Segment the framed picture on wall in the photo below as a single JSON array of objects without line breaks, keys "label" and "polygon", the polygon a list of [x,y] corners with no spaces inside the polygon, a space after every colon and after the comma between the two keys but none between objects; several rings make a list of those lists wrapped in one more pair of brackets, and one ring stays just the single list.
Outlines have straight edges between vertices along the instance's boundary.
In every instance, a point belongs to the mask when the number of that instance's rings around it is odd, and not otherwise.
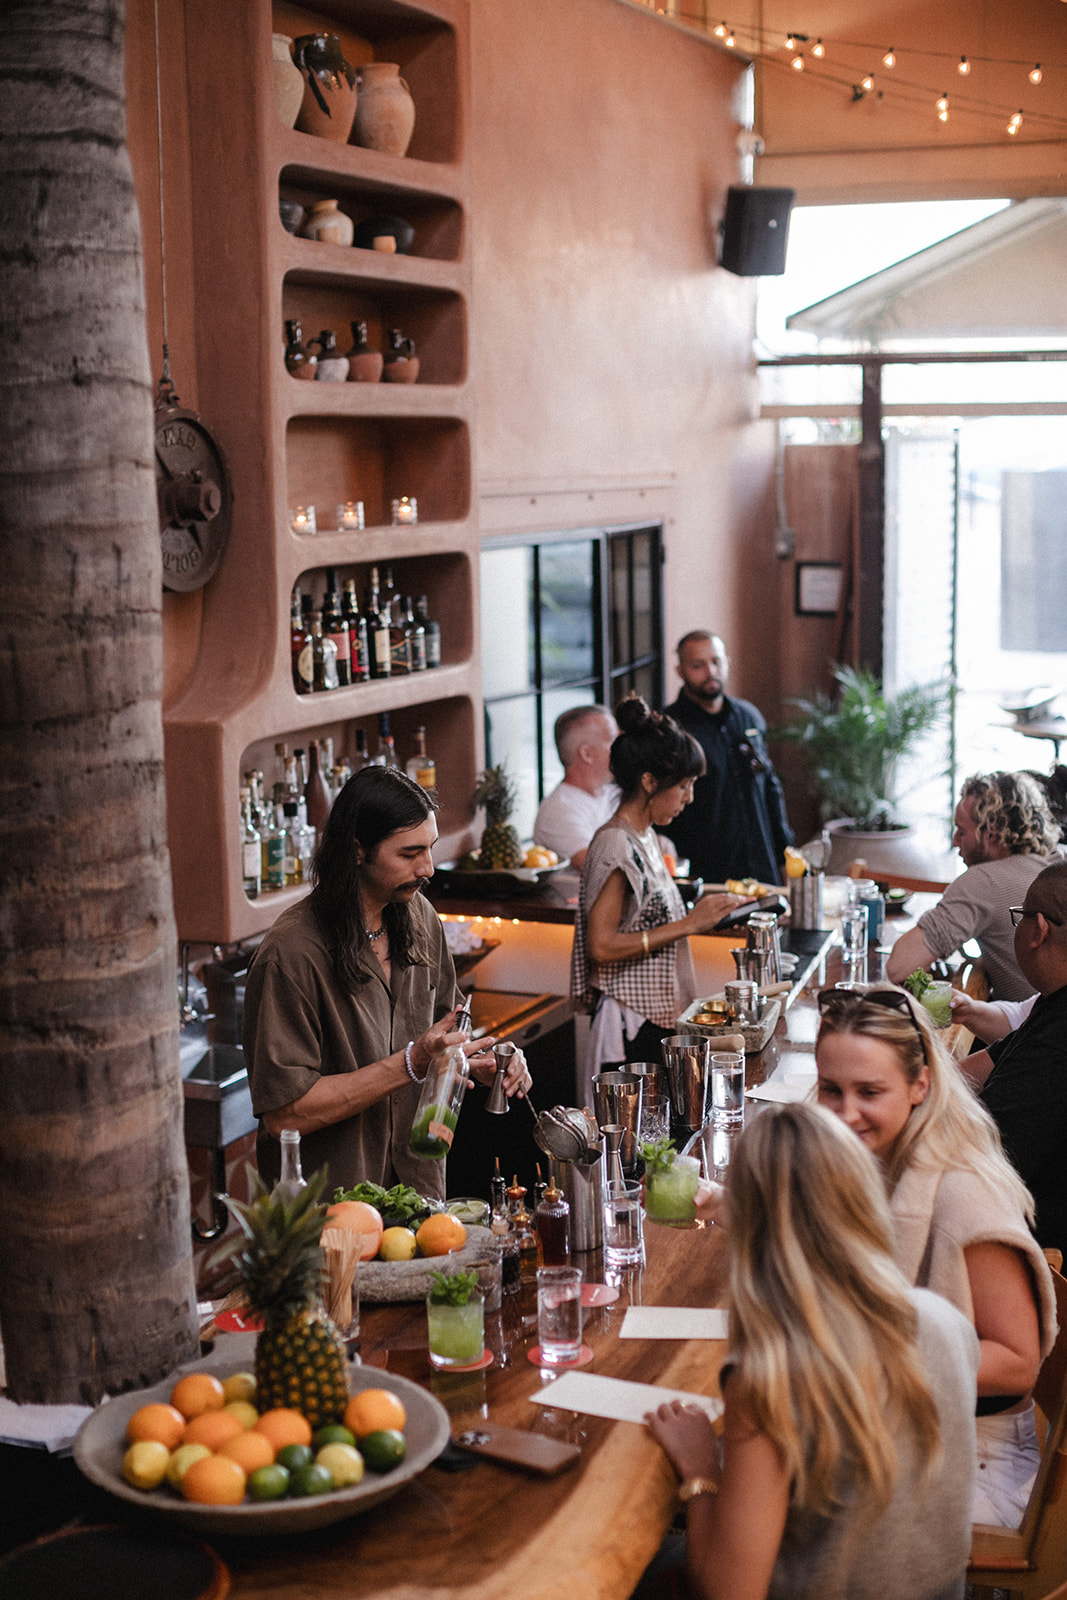
[{"label": "framed picture on wall", "polygon": [[843,579],[843,564],[839,562],[797,562],[795,572],[795,613],[799,616],[836,616],[841,607]]}]

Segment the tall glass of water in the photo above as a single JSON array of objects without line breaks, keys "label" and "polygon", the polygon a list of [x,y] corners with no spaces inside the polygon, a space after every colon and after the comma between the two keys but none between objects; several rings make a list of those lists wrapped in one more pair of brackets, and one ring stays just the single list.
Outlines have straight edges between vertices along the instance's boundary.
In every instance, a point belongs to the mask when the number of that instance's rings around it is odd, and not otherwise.
[{"label": "tall glass of water", "polygon": [[538,1339],[542,1361],[547,1365],[557,1365],[577,1361],[581,1351],[582,1329],[582,1269],[575,1267],[541,1267],[537,1273],[537,1301]]}]

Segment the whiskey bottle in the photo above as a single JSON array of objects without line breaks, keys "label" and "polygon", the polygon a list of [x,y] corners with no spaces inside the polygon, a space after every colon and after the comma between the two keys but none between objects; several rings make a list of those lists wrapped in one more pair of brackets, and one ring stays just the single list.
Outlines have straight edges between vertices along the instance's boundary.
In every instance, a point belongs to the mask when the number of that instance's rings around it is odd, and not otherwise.
[{"label": "whiskey bottle", "polygon": [[322,614],[316,611],[312,613],[311,623],[312,687],[317,692],[333,690],[339,687],[337,669],[337,647],[332,639],[325,637],[322,625]]},{"label": "whiskey bottle", "polygon": [[308,637],[303,618],[301,590],[297,585],[292,592],[291,607],[291,646],[292,674],[294,689],[299,694],[310,693],[310,681],[305,682],[302,673],[302,654],[308,642]]},{"label": "whiskey bottle", "polygon": [[415,613],[424,630],[426,665],[428,669],[439,667],[441,663],[441,640],[439,623],[430,617],[427,596],[423,595],[418,598]]},{"label": "whiskey bottle", "polygon": [[377,679],[391,676],[391,650],[390,627],[388,612],[380,603],[378,567],[372,565],[364,608],[367,620],[371,677]]},{"label": "whiskey bottle", "polygon": [[250,792],[247,787],[241,787],[240,794],[241,851],[244,892],[249,899],[258,899],[261,889],[262,865],[261,836],[252,821]]},{"label": "whiskey bottle", "polygon": [[434,758],[428,755],[426,749],[426,731],[424,726],[419,726],[416,731],[416,751],[406,764],[406,775],[420,785],[433,799],[437,799],[437,785],[436,764]]},{"label": "whiskey bottle", "polygon": [[408,649],[409,671],[420,672],[426,670],[427,665],[425,635],[425,627],[415,614],[411,597],[404,600],[404,625]]},{"label": "whiskey bottle", "polygon": [[310,831],[300,818],[298,803],[294,800],[286,800],[282,806],[286,833],[285,872],[286,886],[297,886],[308,879],[313,851],[313,838]]},{"label": "whiskey bottle", "polygon": [[370,666],[367,621],[360,610],[357,596],[355,579],[350,577],[345,583],[342,601],[342,610],[349,629],[351,683],[356,684],[366,682],[370,676]]},{"label": "whiskey bottle", "polygon": [[349,626],[343,615],[336,568],[328,568],[326,572],[326,589],[323,608],[323,630],[325,637],[333,641],[336,649],[336,669],[339,688],[351,685],[351,655]]}]

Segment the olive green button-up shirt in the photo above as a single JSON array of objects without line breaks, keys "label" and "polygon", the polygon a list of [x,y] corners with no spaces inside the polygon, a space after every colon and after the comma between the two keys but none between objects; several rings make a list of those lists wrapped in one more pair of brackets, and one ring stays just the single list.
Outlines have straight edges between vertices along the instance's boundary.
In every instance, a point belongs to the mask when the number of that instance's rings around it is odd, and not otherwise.
[{"label": "olive green button-up shirt", "polygon": [[[427,959],[407,968],[393,961],[389,982],[373,950],[365,948],[360,963],[369,980],[350,989],[339,982],[328,946],[307,899],[284,912],[264,938],[250,968],[245,992],[243,1036],[255,1114],[260,1117],[293,1102],[310,1090],[322,1074],[350,1073],[388,1056],[420,1036],[460,1000],[454,968],[437,915],[422,894],[415,895],[410,908]],[[445,1163],[416,1157],[407,1147],[420,1087],[412,1082],[354,1116],[303,1137],[301,1147],[304,1176],[329,1165],[328,1197],[338,1187],[369,1180],[387,1187],[400,1180],[427,1196],[445,1197]],[[279,1175],[280,1145],[261,1126],[257,1146],[258,1166],[268,1185]]]}]

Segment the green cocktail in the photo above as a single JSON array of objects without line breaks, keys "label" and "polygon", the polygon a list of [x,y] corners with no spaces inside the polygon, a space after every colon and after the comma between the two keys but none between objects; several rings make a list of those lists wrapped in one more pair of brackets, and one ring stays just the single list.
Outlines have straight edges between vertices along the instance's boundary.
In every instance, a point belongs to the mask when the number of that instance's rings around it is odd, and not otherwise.
[{"label": "green cocktail", "polygon": [[428,1339],[430,1360],[433,1366],[441,1368],[471,1366],[481,1359],[484,1353],[484,1301],[480,1292],[475,1290],[467,1304],[441,1304],[427,1298]]},{"label": "green cocktail", "polygon": [[650,1220],[675,1224],[689,1223],[695,1219],[695,1199],[700,1173],[700,1162],[692,1157],[676,1156],[671,1165],[646,1171],[645,1186],[645,1211]]},{"label": "green cocktail", "polygon": [[940,1028],[948,1027],[952,1022],[951,1005],[952,985],[947,981],[931,980],[919,997],[921,1003],[928,1012],[935,1025]]}]

